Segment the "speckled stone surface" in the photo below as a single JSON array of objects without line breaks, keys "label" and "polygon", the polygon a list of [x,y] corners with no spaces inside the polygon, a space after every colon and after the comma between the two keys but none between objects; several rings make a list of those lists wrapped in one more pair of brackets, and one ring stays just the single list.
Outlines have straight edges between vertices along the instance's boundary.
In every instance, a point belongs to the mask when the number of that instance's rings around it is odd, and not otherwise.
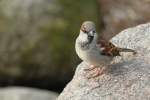
[{"label": "speckled stone surface", "polygon": [[136,50],[138,52],[140,53],[138,54],[146,55],[144,56],[150,57],[150,23],[148,23],[146,24],[138,25],[138,26],[131,28],[129,28],[123,31],[117,35],[113,38],[112,37],[111,42],[114,42],[112,43],[120,47],[130,48]]},{"label": "speckled stone surface", "polygon": [[139,26],[127,29],[123,31],[112,39],[111,41],[117,46],[133,49],[137,51],[137,54],[133,56],[132,54],[124,54],[120,57],[118,57],[114,58],[114,63],[110,65],[104,74],[96,78],[90,79],[89,80],[86,76],[87,74],[88,73],[83,70],[88,67],[84,62],[78,65],[74,76],[71,82],[64,88],[63,92],[59,95],[58,100],[150,100],[150,48],[150,25],[149,23],[147,24],[139,25]]}]

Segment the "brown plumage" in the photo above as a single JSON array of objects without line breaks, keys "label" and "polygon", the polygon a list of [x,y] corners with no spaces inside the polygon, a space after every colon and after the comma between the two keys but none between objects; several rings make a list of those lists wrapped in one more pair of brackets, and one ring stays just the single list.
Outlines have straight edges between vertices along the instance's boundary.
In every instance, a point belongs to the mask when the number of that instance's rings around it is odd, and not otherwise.
[{"label": "brown plumage", "polygon": [[137,54],[136,53],[135,51],[131,49],[121,48],[116,47],[115,45],[110,42],[107,41],[103,39],[102,38],[99,42],[98,40],[98,46],[100,46],[100,48],[104,48],[103,49],[101,54],[103,55],[110,56],[120,56],[120,52],[133,52],[133,54]]}]

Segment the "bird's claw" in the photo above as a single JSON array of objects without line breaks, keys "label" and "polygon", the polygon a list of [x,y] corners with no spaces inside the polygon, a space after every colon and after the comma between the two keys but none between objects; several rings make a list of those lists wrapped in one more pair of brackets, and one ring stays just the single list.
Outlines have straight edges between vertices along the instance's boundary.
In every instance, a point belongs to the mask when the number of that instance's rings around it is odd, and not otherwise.
[{"label": "bird's claw", "polygon": [[91,64],[89,68],[85,68],[84,71],[91,71],[95,69],[96,68],[98,68],[96,66],[92,65]]},{"label": "bird's claw", "polygon": [[[88,79],[95,78],[103,74],[104,70],[104,68],[97,67],[93,69],[92,72],[90,70],[91,74],[90,72],[87,76]],[[93,72],[93,70],[94,70],[94,71]]]}]

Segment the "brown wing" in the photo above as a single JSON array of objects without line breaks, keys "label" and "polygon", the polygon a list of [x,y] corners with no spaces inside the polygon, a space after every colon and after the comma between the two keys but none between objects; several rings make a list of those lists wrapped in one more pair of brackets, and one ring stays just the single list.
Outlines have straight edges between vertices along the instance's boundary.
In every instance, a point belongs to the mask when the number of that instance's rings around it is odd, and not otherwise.
[{"label": "brown wing", "polygon": [[101,49],[102,47],[103,49],[101,53],[102,55],[109,56],[120,56],[120,52],[119,48],[116,47],[116,46],[109,42],[105,40],[100,40],[99,42],[98,40],[98,45]]}]

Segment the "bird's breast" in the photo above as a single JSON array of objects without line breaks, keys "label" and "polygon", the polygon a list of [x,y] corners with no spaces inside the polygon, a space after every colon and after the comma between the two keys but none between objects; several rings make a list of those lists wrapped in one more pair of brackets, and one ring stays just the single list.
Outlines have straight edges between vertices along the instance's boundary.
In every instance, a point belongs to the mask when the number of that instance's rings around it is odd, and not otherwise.
[{"label": "bird's breast", "polygon": [[85,60],[86,59],[87,51],[88,50],[84,50],[79,46],[81,45],[76,44],[75,49],[77,54],[81,60]]},{"label": "bird's breast", "polygon": [[109,63],[111,59],[110,57],[100,55],[100,52],[96,49],[91,49],[85,50],[81,49],[77,44],[76,47],[76,52],[80,59],[90,64],[97,65]]}]

